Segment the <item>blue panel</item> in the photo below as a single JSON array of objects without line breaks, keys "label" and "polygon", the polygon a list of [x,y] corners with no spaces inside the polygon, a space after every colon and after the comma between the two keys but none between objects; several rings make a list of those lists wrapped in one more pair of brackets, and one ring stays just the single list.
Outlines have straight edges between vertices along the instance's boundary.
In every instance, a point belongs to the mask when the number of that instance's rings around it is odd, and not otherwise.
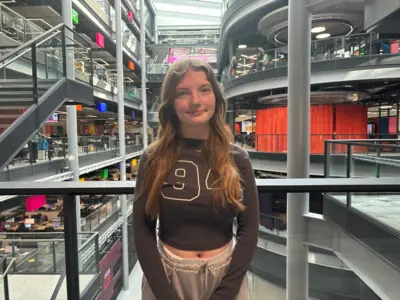
[{"label": "blue panel", "polygon": [[101,112],[107,112],[107,104],[102,102],[99,102],[97,105],[98,111]]}]

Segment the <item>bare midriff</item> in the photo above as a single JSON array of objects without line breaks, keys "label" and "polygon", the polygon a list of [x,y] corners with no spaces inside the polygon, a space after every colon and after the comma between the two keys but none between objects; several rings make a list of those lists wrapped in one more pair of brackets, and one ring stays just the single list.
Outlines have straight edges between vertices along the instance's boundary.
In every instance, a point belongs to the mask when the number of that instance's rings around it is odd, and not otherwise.
[{"label": "bare midriff", "polygon": [[212,250],[202,251],[189,251],[177,249],[169,245],[165,244],[164,243],[165,248],[171,252],[173,254],[181,258],[186,259],[209,259],[220,254],[230,246],[231,242],[228,242],[227,244],[220,248]]}]

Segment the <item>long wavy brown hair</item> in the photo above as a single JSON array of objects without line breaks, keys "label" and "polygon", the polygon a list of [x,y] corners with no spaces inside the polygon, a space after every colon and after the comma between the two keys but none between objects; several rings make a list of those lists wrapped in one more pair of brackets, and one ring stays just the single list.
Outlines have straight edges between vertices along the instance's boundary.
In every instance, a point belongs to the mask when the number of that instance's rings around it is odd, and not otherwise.
[{"label": "long wavy brown hair", "polygon": [[237,211],[244,210],[241,193],[240,178],[238,170],[230,153],[231,144],[233,137],[231,132],[225,123],[227,104],[211,66],[207,63],[197,59],[183,59],[173,64],[166,75],[163,83],[158,114],[160,124],[157,138],[149,147],[146,152],[146,161],[143,182],[139,197],[147,197],[146,208],[146,213],[153,219],[157,218],[159,211],[159,200],[162,186],[168,173],[178,160],[182,146],[179,140],[180,123],[174,108],[177,86],[189,69],[204,72],[213,89],[216,101],[214,114],[210,121],[210,133],[202,148],[209,162],[211,171],[210,175],[213,180],[213,205],[216,210],[229,204]]}]

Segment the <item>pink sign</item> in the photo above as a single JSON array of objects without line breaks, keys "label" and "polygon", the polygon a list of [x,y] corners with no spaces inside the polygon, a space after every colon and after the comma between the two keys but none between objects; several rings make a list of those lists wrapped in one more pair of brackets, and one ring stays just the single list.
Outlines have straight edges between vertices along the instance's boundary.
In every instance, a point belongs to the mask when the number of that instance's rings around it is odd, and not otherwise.
[{"label": "pink sign", "polygon": [[205,61],[209,63],[215,63],[216,61],[216,49],[214,48],[194,48],[196,47],[191,48],[187,47],[189,48],[169,48],[168,54],[164,61],[165,62],[171,64],[182,59],[189,58],[193,59],[197,59]]},{"label": "pink sign", "polygon": [[104,37],[100,32],[96,32],[96,43],[100,48],[104,48]]},{"label": "pink sign", "polygon": [[33,196],[26,198],[25,202],[26,206],[26,212],[30,212],[34,211],[38,209],[46,204],[46,195],[36,195],[34,196]]},{"label": "pink sign", "polygon": [[121,265],[117,270],[116,265],[122,255],[122,245],[121,240],[118,240],[110,249],[107,253],[102,259],[99,263],[100,281],[102,288],[101,292],[95,300],[111,300],[115,291],[115,286],[121,275],[122,267]]},{"label": "pink sign", "polygon": [[130,11],[128,11],[128,18],[132,23],[133,19],[133,13]]}]

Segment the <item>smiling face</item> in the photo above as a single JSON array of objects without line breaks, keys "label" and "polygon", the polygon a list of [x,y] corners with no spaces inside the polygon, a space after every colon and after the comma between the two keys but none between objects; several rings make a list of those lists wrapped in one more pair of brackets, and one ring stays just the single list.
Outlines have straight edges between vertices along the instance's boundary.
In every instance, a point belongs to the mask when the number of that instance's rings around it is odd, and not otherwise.
[{"label": "smiling face", "polygon": [[215,95],[211,84],[208,80],[205,72],[201,70],[197,71],[189,69],[178,84],[176,88],[176,95],[174,101],[174,108],[180,123],[181,130],[186,131],[190,128],[200,130],[208,130],[209,122],[213,116],[215,111],[216,101]]}]

